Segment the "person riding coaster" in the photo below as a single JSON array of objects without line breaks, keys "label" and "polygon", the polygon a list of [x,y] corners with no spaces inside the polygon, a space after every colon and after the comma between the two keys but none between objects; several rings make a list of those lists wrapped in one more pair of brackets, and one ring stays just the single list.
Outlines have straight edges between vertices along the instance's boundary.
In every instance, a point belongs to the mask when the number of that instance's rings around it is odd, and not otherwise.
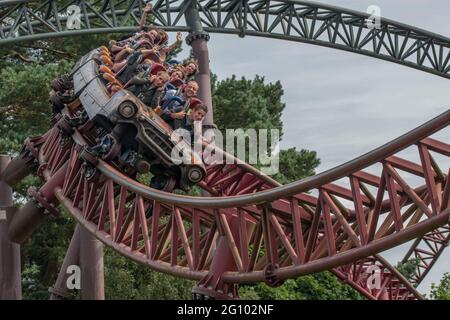
[{"label": "person riding coaster", "polygon": [[[183,182],[187,180],[179,177],[187,174],[180,167],[174,166],[167,168],[161,164],[154,162],[154,157],[142,157],[141,154],[147,154],[136,141],[136,129],[128,124],[116,124],[114,128],[110,134],[106,134],[97,145],[92,148],[94,154],[108,160],[116,158],[119,164],[125,168],[128,173],[135,171],[142,173],[149,169],[153,176],[150,182],[150,187],[161,190],[167,191],[171,191],[176,187],[186,191],[190,188],[189,183]],[[151,110],[158,111],[159,106],[159,102],[162,96],[163,90],[169,78],[164,66],[154,63],[148,71],[150,71],[147,76],[141,73],[131,79],[123,88],[132,93],[144,103],[147,112]]]},{"label": "person riding coaster", "polygon": [[[150,187],[171,192],[175,187],[186,191],[194,184],[200,181],[206,173],[201,157],[195,154],[189,145],[180,146],[179,141],[171,136],[171,129],[158,115],[162,114],[160,103],[164,94],[171,90],[179,92],[184,101],[184,105],[189,105],[188,99],[196,95],[198,84],[189,83],[185,85],[183,81],[186,77],[186,68],[180,65],[161,64],[155,59],[149,59],[145,47],[131,53],[124,59],[125,63],[121,66],[114,63],[118,53],[118,45],[130,47],[131,41],[135,47],[139,40],[146,36],[140,35],[118,42],[112,42],[107,46],[102,46],[88,56],[85,63],[96,72],[73,70],[75,86],[73,86],[71,77],[61,77],[54,82],[55,91],[72,97],[81,98],[78,104],[85,112],[87,118],[99,126],[98,142],[86,148],[90,153],[118,166],[123,172],[131,176],[141,173],[151,172],[153,176],[150,182]],[[90,91],[90,82],[104,85],[109,102],[103,102],[93,109],[92,100],[86,100],[82,94],[85,89],[93,93],[99,90]],[[152,48],[152,57],[158,57],[162,50],[166,52],[167,35],[163,30],[152,29],[145,32],[155,38],[157,45]],[[175,165],[171,158],[172,148],[179,148],[185,160]],[[180,120],[181,126],[189,122],[185,111]],[[101,109],[107,111],[106,116],[94,115]],[[85,81],[87,73],[96,75],[89,81]],[[70,87],[77,88],[76,94],[71,94]],[[181,42],[181,35],[177,34],[177,43]],[[120,70],[114,69],[114,66],[120,66]],[[189,68],[198,69],[194,64]],[[170,77],[165,66],[169,67]],[[85,69],[81,64],[78,68]],[[193,70],[188,68],[189,74]],[[59,104],[64,107],[64,103]]]},{"label": "person riding coaster", "polygon": [[[136,118],[142,119],[147,112],[140,107],[141,111],[131,118],[116,122],[112,131],[104,136],[99,143],[90,150],[93,155],[100,157],[107,161],[119,164],[123,171],[131,176],[140,173],[145,173],[149,171],[153,174],[150,183],[150,187],[160,190],[171,192],[175,187],[185,191],[189,190],[191,185],[200,181],[207,172],[202,169],[203,165],[200,156],[195,154],[189,145],[184,145],[180,150],[180,141],[175,134],[169,138],[175,140],[171,148],[175,148],[184,155],[183,165],[178,164],[169,158],[171,164],[168,166],[159,161],[157,156],[153,148],[149,149],[145,147],[146,138],[141,135],[143,131],[135,127]],[[127,107],[122,107],[124,103],[120,104],[117,112],[120,114],[127,114]],[[190,116],[186,123],[192,123],[194,121],[194,117]],[[149,118],[155,119],[156,116],[152,110]],[[199,118],[197,116],[196,120],[201,120],[205,113]],[[167,142],[157,144],[160,145],[167,144]],[[120,102],[120,96],[116,104]]]}]

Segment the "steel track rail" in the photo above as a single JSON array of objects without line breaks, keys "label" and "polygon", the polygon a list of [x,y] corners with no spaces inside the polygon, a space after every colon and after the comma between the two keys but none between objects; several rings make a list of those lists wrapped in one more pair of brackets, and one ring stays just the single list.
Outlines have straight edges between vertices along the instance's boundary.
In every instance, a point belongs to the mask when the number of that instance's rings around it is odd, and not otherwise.
[{"label": "steel track rail", "polygon": [[[272,0],[238,1],[200,0],[196,2],[205,31],[213,33],[220,33],[255,36],[300,42],[352,52],[396,63],[440,76],[446,78],[450,78],[450,38],[389,19],[381,18],[379,29],[373,29],[366,23],[369,14],[311,1]],[[81,0],[76,3],[81,9],[80,14],[83,22],[80,29],[69,29],[65,27],[68,18],[65,12],[69,4],[75,4],[75,1],[66,1],[60,4],[52,0],[46,0],[39,5],[31,1],[7,1],[0,4],[0,43],[5,44],[56,37],[117,32],[135,32],[143,5],[141,0],[132,2],[104,0],[100,1]],[[183,18],[185,12],[192,0],[183,1],[156,1],[154,8],[154,24],[169,31],[189,31]]]},{"label": "steel track rail", "polygon": [[[383,251],[424,234],[429,231],[448,223],[449,210],[443,210],[440,214],[410,227],[397,233],[383,238],[358,248],[354,248],[338,254],[332,257],[325,257],[300,265],[277,269],[274,274],[282,279],[334,268],[377,253]],[[153,190],[147,187],[140,185],[133,180],[126,177],[107,164],[100,161],[97,167],[106,178],[111,179],[119,185],[125,186],[130,192],[138,194],[144,198],[170,205],[179,207],[183,206],[207,209],[221,207],[213,202],[222,200],[215,198],[198,198],[169,194]],[[80,223],[86,227],[102,241],[134,260],[144,263],[157,270],[180,276],[196,279],[203,277],[205,273],[200,271],[191,270],[181,267],[174,267],[168,263],[157,261],[153,261],[141,253],[134,253],[122,245],[112,243],[106,234],[100,230],[95,230],[95,224],[85,220],[79,210],[70,204],[70,200],[64,196],[62,190],[57,190],[56,194],[59,199],[71,212]],[[448,111],[441,115],[420,127],[374,151],[369,153],[362,157],[355,160],[359,165],[354,170],[359,170],[375,161],[379,161],[426,137],[449,124]],[[245,283],[259,281],[264,281],[265,276],[262,271],[254,271],[250,273],[224,273],[224,280],[235,283]],[[254,195],[246,195],[233,198],[243,201],[240,206],[249,206],[256,203]],[[348,165],[343,165],[331,170],[344,175],[356,172],[348,170]],[[84,144],[81,135],[74,134],[74,141],[78,144]],[[323,181],[323,177],[312,177],[323,184],[330,183],[334,179]],[[264,201],[271,201],[270,193],[263,191],[261,192],[270,196]],[[301,185],[302,181],[293,184],[294,186]],[[392,151],[382,155],[381,151],[387,152],[386,150]],[[258,197],[256,202],[262,202]],[[281,190],[286,187],[277,187]],[[408,143],[402,146],[401,143]],[[297,188],[294,193],[298,193]]]}]

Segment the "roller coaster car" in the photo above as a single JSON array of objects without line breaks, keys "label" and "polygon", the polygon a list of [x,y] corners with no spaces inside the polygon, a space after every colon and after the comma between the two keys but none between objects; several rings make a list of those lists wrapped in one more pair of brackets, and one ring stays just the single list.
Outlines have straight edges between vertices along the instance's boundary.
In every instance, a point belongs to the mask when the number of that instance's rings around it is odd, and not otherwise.
[{"label": "roller coaster car", "polygon": [[[70,106],[70,103],[79,102],[84,118],[94,124],[97,130],[97,141],[119,127],[121,132],[132,139],[123,141],[121,136],[113,145],[109,152],[102,157],[106,160],[111,161],[134,168],[136,172],[144,173],[150,171],[156,176],[165,176],[170,178],[164,190],[171,191],[175,188],[187,191],[192,185],[201,181],[206,173],[205,168],[200,156],[193,152],[192,148],[180,136],[173,132],[171,127],[132,93],[124,88],[114,94],[110,95],[107,90],[99,72],[99,62],[96,58],[99,51],[93,50],[78,61],[72,70],[74,94],[71,99],[64,99],[65,106]],[[54,101],[65,95],[61,92],[68,86],[59,85],[64,89],[58,91],[57,79],[54,86],[56,99],[50,99],[55,107]],[[172,155],[178,153],[180,161],[173,162]],[[71,82],[67,77],[59,77],[61,81],[65,83]],[[124,154],[123,149],[127,149],[127,155]]]}]

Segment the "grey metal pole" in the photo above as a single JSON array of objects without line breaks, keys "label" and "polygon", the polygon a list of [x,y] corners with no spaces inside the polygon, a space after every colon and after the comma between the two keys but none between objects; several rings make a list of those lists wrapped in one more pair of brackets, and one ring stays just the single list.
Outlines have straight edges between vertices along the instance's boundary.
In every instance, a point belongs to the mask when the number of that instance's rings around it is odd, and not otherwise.
[{"label": "grey metal pole", "polygon": [[[203,122],[204,129],[215,127],[214,122],[212,102],[211,81],[209,65],[209,55],[207,43],[210,38],[208,33],[203,29],[198,11],[196,7],[196,1],[192,1],[185,14],[187,24],[190,28],[189,36],[186,39],[187,44],[192,47],[194,56],[199,62],[199,71],[196,76],[196,80],[199,85],[198,97],[208,106],[208,111]],[[213,290],[203,287],[204,283],[211,284],[207,281],[213,279],[219,283],[224,270],[235,270],[236,268],[230,251],[228,246],[224,245],[224,237],[220,237],[218,242],[218,246],[211,267],[209,274],[196,285],[192,291],[195,298],[198,294],[215,298],[222,299],[229,298],[228,293],[231,293],[233,297],[237,297],[237,286],[232,284],[229,288],[229,292],[222,294],[218,294]],[[210,196],[209,192],[203,191],[202,196]]]},{"label": "grey metal pole", "polygon": [[203,122],[203,126],[208,127],[214,124],[213,116],[212,99],[210,80],[209,56],[207,43],[210,37],[208,33],[203,29],[198,11],[196,7],[196,1],[192,1],[189,7],[185,12],[185,16],[187,24],[190,28],[190,32],[186,40],[187,44],[192,47],[194,56],[199,62],[199,72],[196,76],[196,80],[199,85],[198,97],[204,102],[208,108],[208,111]]},{"label": "grey metal pole", "polygon": [[[0,183],[0,300],[17,300],[22,299],[21,274],[20,246],[10,241],[7,234],[9,218],[12,216],[14,210],[12,196],[12,189],[5,181],[1,180]],[[0,174],[7,166],[11,160],[9,156],[5,155],[0,155]]]},{"label": "grey metal pole", "polygon": [[104,271],[103,250],[103,246],[100,241],[99,241],[84,228],[80,226],[80,256],[81,278],[81,299],[86,300],[105,300],[104,285]]},{"label": "grey metal pole", "polygon": [[67,281],[69,276],[68,269],[71,265],[79,266],[80,262],[80,230],[81,228],[78,224],[76,227],[62,265],[57,278],[53,287],[49,288],[50,296],[50,300],[61,300],[70,296],[70,291],[67,285]]}]

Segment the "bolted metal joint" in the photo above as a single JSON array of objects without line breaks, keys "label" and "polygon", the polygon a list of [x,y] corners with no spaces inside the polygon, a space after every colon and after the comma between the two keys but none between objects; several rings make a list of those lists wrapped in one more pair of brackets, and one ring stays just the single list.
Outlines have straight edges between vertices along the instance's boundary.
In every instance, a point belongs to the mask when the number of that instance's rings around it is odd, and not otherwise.
[{"label": "bolted metal joint", "polygon": [[233,283],[225,283],[222,279],[222,277],[215,274],[208,274],[202,279],[193,287],[192,292],[192,296],[194,300],[236,300],[239,298],[238,291],[238,285]]},{"label": "bolted metal joint", "polygon": [[204,39],[202,40],[208,41],[210,40],[210,36],[207,32],[201,31],[203,32],[191,32],[186,38],[186,43],[190,46],[195,40]]},{"label": "bolted metal joint", "polygon": [[74,123],[72,123],[70,118],[67,116],[62,116],[58,121],[56,125],[60,131],[61,130],[65,135],[72,135],[74,132]]},{"label": "bolted metal joint", "polygon": [[36,203],[38,207],[42,208],[46,211],[45,212],[49,213],[54,216],[55,216],[59,215],[59,211],[56,207],[54,203],[49,202],[46,197],[45,197],[34,187],[29,187],[28,192],[29,196],[33,198],[33,199]]},{"label": "bolted metal joint", "polygon": [[34,160],[38,159],[38,154],[39,152],[35,145],[33,140],[29,138],[27,138],[24,142],[24,144],[21,151],[20,152],[20,156],[23,158],[27,158],[27,157],[31,156],[35,159]]},{"label": "bolted metal joint", "polygon": [[274,271],[280,267],[276,264],[271,263],[266,265],[263,271],[265,279],[265,283],[270,287],[278,287],[282,285],[285,281],[276,277],[274,273]]},{"label": "bolted metal joint", "polygon": [[85,147],[82,151],[79,156],[80,159],[82,159],[88,164],[95,167],[98,163],[98,161],[99,161],[96,153],[90,148]]},{"label": "bolted metal joint", "polygon": [[45,169],[46,171],[48,167],[48,163],[42,163],[37,169],[36,173],[40,180],[45,183],[46,179],[44,175]]},{"label": "bolted metal joint", "polygon": [[220,287],[206,286],[201,285],[203,284],[199,284],[192,289],[192,296],[193,300],[236,300],[239,298],[238,293],[237,284],[224,284]]}]

